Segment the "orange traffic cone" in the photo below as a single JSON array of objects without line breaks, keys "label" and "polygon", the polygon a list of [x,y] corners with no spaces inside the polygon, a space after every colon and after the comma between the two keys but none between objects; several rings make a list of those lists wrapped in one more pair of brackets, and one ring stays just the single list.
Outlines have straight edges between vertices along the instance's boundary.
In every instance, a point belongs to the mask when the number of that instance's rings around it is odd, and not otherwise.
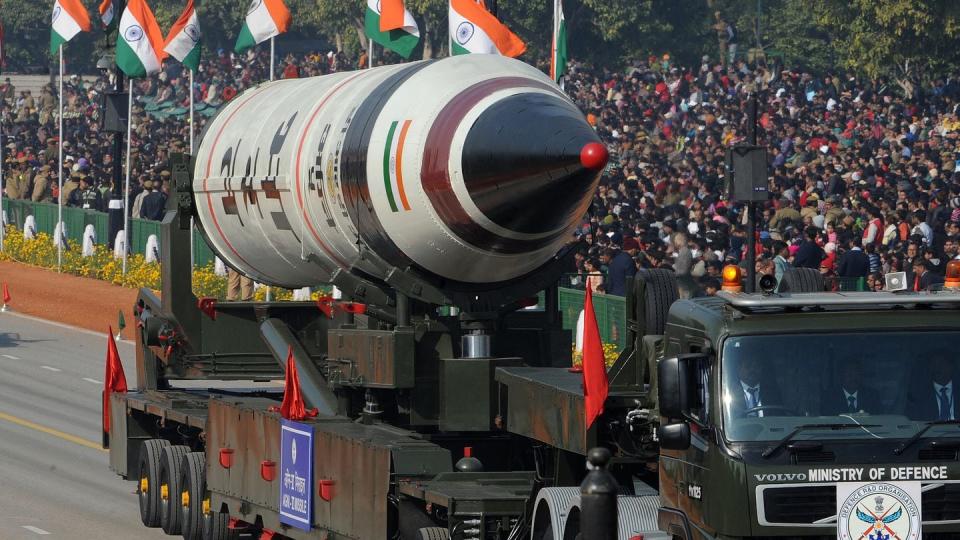
[{"label": "orange traffic cone", "polygon": [[2,286],[3,300],[3,304],[0,308],[0,312],[6,312],[11,310],[8,306],[11,300],[11,297],[9,291],[8,285],[5,281]]}]

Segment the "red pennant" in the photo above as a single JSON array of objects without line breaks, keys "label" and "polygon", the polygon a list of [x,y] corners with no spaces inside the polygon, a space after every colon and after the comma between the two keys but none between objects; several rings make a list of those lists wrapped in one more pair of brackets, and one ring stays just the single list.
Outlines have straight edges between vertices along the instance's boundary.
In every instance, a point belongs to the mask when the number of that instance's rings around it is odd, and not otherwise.
[{"label": "red pennant", "polygon": [[333,315],[333,297],[329,295],[325,295],[317,298],[316,303],[319,310],[327,316],[327,318],[332,319]]},{"label": "red pennant", "polygon": [[292,347],[288,347],[288,354],[286,370],[284,394],[283,400],[279,411],[282,417],[289,420],[298,421],[316,416],[319,412],[316,408],[307,410],[301,393],[299,379],[293,352]]},{"label": "red pennant", "polygon": [[11,296],[9,292],[8,285],[5,281],[2,286],[3,298],[3,303],[6,304],[10,303],[11,299]]},{"label": "red pennant", "polygon": [[586,429],[590,427],[594,421],[603,411],[605,401],[608,395],[609,387],[602,344],[593,304],[591,289],[587,287],[584,306],[585,313],[583,335],[583,379]]},{"label": "red pennant", "polygon": [[118,393],[127,393],[127,385],[119,354],[111,327],[109,329],[107,353],[106,356],[106,369],[104,382],[103,401],[103,415],[102,424],[104,433],[110,433],[110,394],[115,392]]}]

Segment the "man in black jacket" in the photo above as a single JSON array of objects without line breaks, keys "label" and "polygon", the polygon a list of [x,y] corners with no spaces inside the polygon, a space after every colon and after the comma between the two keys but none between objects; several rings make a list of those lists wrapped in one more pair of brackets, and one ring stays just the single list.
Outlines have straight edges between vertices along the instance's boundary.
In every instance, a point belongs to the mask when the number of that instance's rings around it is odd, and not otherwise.
[{"label": "man in black jacket", "polygon": [[849,248],[840,261],[838,269],[838,276],[848,278],[857,278],[866,277],[869,273],[869,258],[866,253],[862,250],[861,239],[854,237],[849,240],[848,244]]},{"label": "man in black jacket", "polygon": [[913,263],[914,276],[913,291],[922,291],[929,290],[932,286],[944,283],[944,276],[937,273],[935,266],[928,260],[922,257],[917,257]]},{"label": "man in black jacket", "polygon": [[607,248],[601,256],[601,262],[607,266],[608,280],[606,290],[607,294],[622,296],[626,296],[626,282],[627,278],[632,277],[636,274],[636,266],[632,258],[625,252],[611,248]]},{"label": "man in black jacket", "polygon": [[841,369],[839,384],[831,387],[823,397],[822,403],[824,404],[822,414],[826,416],[859,413],[880,414],[882,408],[876,394],[868,388],[864,388],[861,381],[867,377],[862,372],[862,367],[858,361],[852,360],[845,363]]},{"label": "man in black jacket", "polygon": [[954,420],[958,418],[957,399],[960,395],[960,390],[954,382],[955,367],[946,352],[939,352],[932,355],[928,365],[918,364],[918,369],[928,368],[928,373],[922,373],[908,395],[906,412],[912,419],[929,421],[936,420]]},{"label": "man in black jacket", "polygon": [[811,226],[806,229],[806,239],[801,243],[794,260],[794,267],[812,268],[819,270],[821,262],[825,256],[823,249],[816,243],[816,238],[819,230],[816,227]]}]

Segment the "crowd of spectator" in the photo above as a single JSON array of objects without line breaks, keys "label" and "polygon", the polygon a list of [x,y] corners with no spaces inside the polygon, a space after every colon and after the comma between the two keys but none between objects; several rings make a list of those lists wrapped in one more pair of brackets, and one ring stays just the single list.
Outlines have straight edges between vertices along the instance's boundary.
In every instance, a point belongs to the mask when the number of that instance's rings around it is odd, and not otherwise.
[{"label": "crowd of spectator", "polygon": [[566,81],[566,88],[610,147],[612,157],[587,217],[576,232],[584,246],[578,254],[573,281],[609,294],[624,295],[626,278],[642,268],[671,268],[679,277],[695,284],[699,293],[713,294],[720,286],[722,266],[733,263],[746,267],[747,206],[727,197],[725,158],[727,147],[748,141],[753,122],[748,112],[755,98],[758,105],[757,141],[769,151],[769,199],[757,206],[756,275],[770,274],[780,279],[790,266],[818,269],[833,288],[882,290],[885,273],[904,271],[910,290],[923,290],[942,282],[947,262],[957,258],[960,245],[960,129],[960,82],[946,77],[929,82],[868,80],[849,73],[817,74],[755,62],[720,63],[704,55],[700,66],[681,66],[666,55],[635,62],[623,72],[575,63]]},{"label": "crowd of spectator", "polygon": [[[757,143],[768,147],[770,159],[769,200],[758,205],[755,269],[780,277],[792,266],[818,269],[825,277],[852,280],[870,289],[883,288],[885,272],[906,271],[909,287],[917,291],[941,283],[947,261],[957,258],[960,247],[960,127],[960,82],[946,77],[926,84],[865,79],[848,73],[814,74],[769,64],[703,58],[700,66],[682,66],[666,55],[632,63],[628,69],[617,71],[573,62],[564,86],[610,149],[612,158],[587,217],[575,233],[583,246],[577,255],[574,281],[597,292],[624,296],[626,278],[643,268],[670,268],[708,294],[719,288],[722,265],[730,263],[745,265],[747,206],[729,200],[725,182],[725,149],[746,140],[751,129],[748,103],[758,102]],[[53,81],[37,96],[15,89],[8,79],[0,88],[0,118],[3,128],[5,197],[38,201],[57,201],[59,173],[63,177],[64,204],[105,211],[114,185],[113,137],[101,130],[101,96],[113,87],[111,76],[105,73],[93,79],[71,75],[64,85],[64,168],[58,168],[57,99]],[[191,127],[183,118],[148,115],[143,100],[186,107],[192,91],[196,102],[215,109],[248,87],[268,78],[268,53],[253,49],[241,56],[221,49],[204,61],[191,89],[183,66],[169,61],[159,75],[136,81],[128,207],[133,217],[160,219],[168,190],[170,153],[185,150]],[[363,56],[356,62],[333,52],[288,56],[277,63],[277,77],[313,76],[363,66]],[[207,116],[197,115],[193,133],[200,134]]]},{"label": "crowd of spectator", "polygon": [[[63,178],[63,204],[80,208],[106,211],[114,189],[113,134],[102,131],[103,95],[114,88],[113,70],[94,77],[81,77],[75,74],[64,79],[64,164],[60,172],[58,138],[58,89],[55,80],[44,86],[37,97],[29,90],[17,90],[7,77],[0,86],[0,124],[3,134],[4,196],[13,199],[30,199],[37,202],[56,202],[59,197],[58,173]],[[171,153],[187,151],[190,125],[185,116],[166,116],[149,114],[144,103],[167,103],[183,109],[188,108],[191,90],[196,103],[214,110],[246,88],[269,78],[270,59],[267,52],[252,49],[241,56],[221,49],[204,61],[191,89],[187,71],[177,62],[166,62],[162,73],[135,81],[131,151],[131,186],[127,196],[132,218],[161,220],[169,187]],[[342,54],[314,52],[310,54],[280,58],[275,68],[277,78],[313,76],[356,67]],[[196,114],[194,136],[199,137],[209,116]],[[124,184],[125,170],[121,170],[120,183]]]}]

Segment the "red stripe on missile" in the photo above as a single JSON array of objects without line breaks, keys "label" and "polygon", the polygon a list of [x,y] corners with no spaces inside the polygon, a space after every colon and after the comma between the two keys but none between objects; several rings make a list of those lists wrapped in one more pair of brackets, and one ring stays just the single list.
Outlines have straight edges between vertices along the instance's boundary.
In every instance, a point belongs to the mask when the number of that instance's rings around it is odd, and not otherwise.
[{"label": "red stripe on missile", "polygon": [[502,236],[483,227],[474,221],[463,207],[452,187],[449,171],[449,162],[453,137],[468,112],[483,99],[498,91],[510,88],[530,88],[547,90],[565,99],[553,86],[523,77],[501,77],[480,82],[465,90],[454,98],[442,109],[430,130],[424,148],[421,176],[422,186],[435,211],[446,226],[465,242],[481,250],[509,254],[527,253],[542,248],[556,236],[530,240],[517,239]]},{"label": "red stripe on missile", "polygon": [[302,130],[298,144],[295,162],[295,179],[297,202],[304,221],[313,237],[327,255],[343,268],[349,268],[349,264],[342,260],[337,253],[324,242],[309,219],[304,204],[301,185],[301,161],[305,142],[314,121],[330,99],[341,89],[356,78],[366,72],[359,71],[338,84],[323,98],[314,110]]}]

